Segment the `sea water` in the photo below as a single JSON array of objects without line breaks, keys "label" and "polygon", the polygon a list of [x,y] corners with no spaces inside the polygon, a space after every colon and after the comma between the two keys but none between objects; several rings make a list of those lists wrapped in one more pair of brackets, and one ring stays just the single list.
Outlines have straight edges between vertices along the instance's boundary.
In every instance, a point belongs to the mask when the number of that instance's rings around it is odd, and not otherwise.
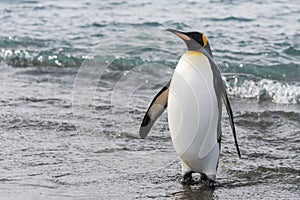
[{"label": "sea water", "polygon": [[[296,1],[271,1],[267,0],[243,1],[226,0],[222,1],[123,1],[3,0],[0,4],[0,93],[0,156],[0,199],[285,199],[299,199],[300,165],[300,120],[300,3]],[[233,110],[242,159],[237,156],[227,114],[223,111],[222,125],[223,129],[222,147],[217,178],[220,186],[213,190],[203,185],[184,186],[180,184],[181,172],[179,160],[173,148],[167,123],[166,112],[161,116],[146,139],[139,139],[138,130],[144,114],[153,97],[169,80],[180,57],[186,50],[184,43],[174,35],[164,30],[170,28],[185,31],[199,31],[205,33],[210,43],[215,60],[222,72]]]}]

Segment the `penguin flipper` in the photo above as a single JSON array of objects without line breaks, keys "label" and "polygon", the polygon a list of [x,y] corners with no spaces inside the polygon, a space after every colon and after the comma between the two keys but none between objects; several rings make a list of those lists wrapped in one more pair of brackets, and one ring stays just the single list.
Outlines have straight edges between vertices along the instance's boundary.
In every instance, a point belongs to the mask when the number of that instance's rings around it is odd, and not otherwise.
[{"label": "penguin flipper", "polygon": [[169,92],[169,88],[171,80],[159,91],[159,92],[154,98],[151,103],[143,119],[142,123],[140,127],[139,134],[141,138],[145,138],[148,134],[149,133],[151,128],[157,119],[164,111],[167,107],[168,97]]},{"label": "penguin flipper", "polygon": [[229,116],[231,128],[232,128],[234,138],[235,142],[236,149],[239,156],[241,159],[241,156],[237,140],[235,127],[233,118],[233,114],[230,104],[226,91],[225,91],[222,96],[227,112]]}]

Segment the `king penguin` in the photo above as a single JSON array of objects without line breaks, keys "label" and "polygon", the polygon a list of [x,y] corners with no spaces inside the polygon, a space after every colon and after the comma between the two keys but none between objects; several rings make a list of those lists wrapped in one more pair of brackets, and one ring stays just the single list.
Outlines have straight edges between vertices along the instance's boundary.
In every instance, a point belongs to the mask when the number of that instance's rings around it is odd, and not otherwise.
[{"label": "king penguin", "polygon": [[139,133],[141,138],[145,138],[156,120],[163,113],[166,108],[168,109],[168,121],[173,145],[180,159],[182,167],[182,183],[187,184],[193,184],[192,173],[200,173],[202,179],[207,181],[209,186],[216,186],[216,177],[221,146],[221,141],[222,133],[221,129],[222,99],[226,107],[230,122],[238,155],[241,157],[237,140],[232,110],[230,104],[227,94],[225,85],[222,79],[221,73],[213,58],[209,43],[206,37],[203,33],[195,32],[183,32],[171,29],[166,30],[176,35],[184,41],[188,49],[181,57],[176,67],[172,78],[159,92],[152,101],[143,119]]}]

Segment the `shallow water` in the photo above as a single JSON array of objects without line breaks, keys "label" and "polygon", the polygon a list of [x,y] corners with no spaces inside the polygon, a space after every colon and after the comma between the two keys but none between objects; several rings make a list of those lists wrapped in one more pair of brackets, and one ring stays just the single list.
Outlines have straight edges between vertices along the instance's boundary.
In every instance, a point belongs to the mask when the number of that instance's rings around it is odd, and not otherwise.
[{"label": "shallow water", "polygon": [[[66,1],[14,1],[0,2],[2,29],[0,35],[0,93],[0,127],[1,147],[0,193],[1,199],[180,199],[299,199],[300,164],[299,153],[300,115],[299,14],[300,6],[298,2],[287,3],[283,1],[214,1],[202,3],[192,2],[178,4],[165,1],[150,2],[73,1],[71,5]],[[172,145],[165,112],[146,139],[139,139],[138,130],[144,113],[153,97],[169,79],[180,56],[185,50],[183,43],[172,35],[163,30],[167,28],[203,31],[210,41],[215,59],[224,75],[233,108],[242,158],[237,157],[227,115],[223,112],[223,133],[222,150],[217,177],[221,187],[211,190],[203,185],[185,186],[180,184],[180,164]]]}]

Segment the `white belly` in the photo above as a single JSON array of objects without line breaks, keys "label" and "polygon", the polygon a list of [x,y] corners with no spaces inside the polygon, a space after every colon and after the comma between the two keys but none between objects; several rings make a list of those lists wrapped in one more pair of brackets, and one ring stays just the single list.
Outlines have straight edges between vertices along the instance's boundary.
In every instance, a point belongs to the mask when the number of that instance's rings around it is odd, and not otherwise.
[{"label": "white belly", "polygon": [[[197,52],[186,52],[179,61],[172,78],[168,100],[168,114],[169,126],[174,147],[183,162],[193,171],[198,172],[211,174],[215,171],[218,160],[219,152],[217,141],[217,132],[218,120],[220,120],[217,98],[214,90],[213,81],[213,75],[208,58],[202,54]],[[210,160],[208,164],[207,159]]]}]

